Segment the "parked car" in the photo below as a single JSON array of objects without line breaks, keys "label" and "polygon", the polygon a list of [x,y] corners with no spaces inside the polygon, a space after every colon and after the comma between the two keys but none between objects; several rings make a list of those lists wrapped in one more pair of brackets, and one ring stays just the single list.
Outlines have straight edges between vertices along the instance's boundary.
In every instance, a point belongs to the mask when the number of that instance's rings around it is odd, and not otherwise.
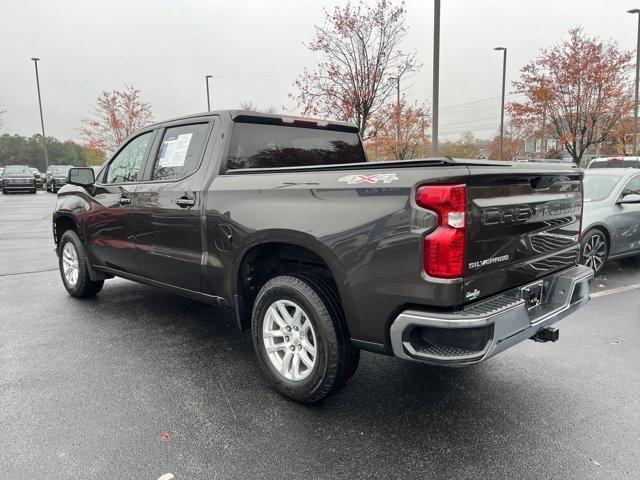
[{"label": "parked car", "polygon": [[119,276],[234,310],[239,329],[251,329],[258,365],[279,392],[300,402],[317,402],[340,390],[357,371],[360,349],[397,356],[404,359],[445,366],[464,366],[480,362],[526,339],[556,341],[559,333],[551,326],[587,302],[592,269],[577,264],[580,248],[578,241],[582,207],[581,170],[569,165],[538,165],[472,160],[431,159],[368,163],[356,126],[350,124],[236,111],[222,111],[181,118],[146,127],[129,138],[96,177],[92,168],[71,168],[68,185],[60,190],[52,219],[62,281],[71,297],[95,296],[109,277]]},{"label": "parked car", "polygon": [[66,184],[66,180],[68,172],[72,165],[50,165],[47,170],[46,175],[46,182],[45,186],[46,190],[55,193],[63,186]]},{"label": "parked car", "polygon": [[30,167],[30,169],[36,180],[40,180],[43,176],[43,175],[38,169],[34,167]]},{"label": "parked car", "polygon": [[590,267],[597,273],[602,269],[607,259],[618,258],[640,254],[640,170],[633,168],[622,168],[620,169],[591,169],[586,171],[584,179],[584,209],[581,246],[581,263]]},{"label": "parked car", "polygon": [[36,194],[36,180],[30,169],[27,165],[6,165],[2,175],[2,193],[5,194],[11,191],[26,191]]},{"label": "parked car", "polygon": [[591,161],[586,169],[603,168],[640,168],[640,157],[610,157],[596,158]]}]

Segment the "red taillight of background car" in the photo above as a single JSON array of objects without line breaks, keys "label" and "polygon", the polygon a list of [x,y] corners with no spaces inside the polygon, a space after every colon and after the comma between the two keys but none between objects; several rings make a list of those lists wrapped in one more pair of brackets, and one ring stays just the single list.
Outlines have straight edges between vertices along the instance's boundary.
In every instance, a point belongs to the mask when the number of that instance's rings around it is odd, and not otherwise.
[{"label": "red taillight of background car", "polygon": [[466,252],[466,184],[456,185],[436,185],[422,186],[417,189],[416,201],[419,206],[436,212],[438,216],[438,227],[424,238],[423,264],[425,272],[430,276],[441,278],[455,278],[462,277],[464,272]]}]

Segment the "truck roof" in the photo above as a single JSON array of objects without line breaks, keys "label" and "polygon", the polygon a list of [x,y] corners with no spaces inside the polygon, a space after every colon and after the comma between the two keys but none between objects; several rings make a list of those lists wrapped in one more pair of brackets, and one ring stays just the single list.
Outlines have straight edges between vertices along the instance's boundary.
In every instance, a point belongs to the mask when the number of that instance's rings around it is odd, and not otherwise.
[{"label": "truck roof", "polygon": [[[311,127],[311,124],[336,126],[349,131],[358,132],[358,128],[354,123],[335,120],[321,119],[296,115],[278,114],[273,114],[255,111],[230,109],[228,110],[218,110],[207,112],[203,112],[167,119],[155,123],[149,126],[155,126],[163,123],[203,117],[228,115],[233,122],[240,118],[250,119],[254,119],[259,122],[261,119],[282,122],[286,124],[296,122],[303,123],[308,122]],[[276,122],[267,122],[271,124]]]}]

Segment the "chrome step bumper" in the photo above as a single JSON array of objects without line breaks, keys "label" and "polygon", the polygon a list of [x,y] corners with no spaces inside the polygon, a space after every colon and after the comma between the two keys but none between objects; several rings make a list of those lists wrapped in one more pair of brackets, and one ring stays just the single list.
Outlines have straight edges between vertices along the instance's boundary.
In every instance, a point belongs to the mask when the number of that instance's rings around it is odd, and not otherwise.
[{"label": "chrome step bumper", "polygon": [[[593,276],[593,270],[580,264],[544,278],[470,305],[458,312],[448,313],[407,310],[398,315],[390,327],[391,344],[395,355],[404,359],[449,366],[462,366],[482,361],[534,335],[541,330],[569,315],[589,301],[589,281]],[[524,296],[541,283],[542,301],[538,306],[527,306]]]}]

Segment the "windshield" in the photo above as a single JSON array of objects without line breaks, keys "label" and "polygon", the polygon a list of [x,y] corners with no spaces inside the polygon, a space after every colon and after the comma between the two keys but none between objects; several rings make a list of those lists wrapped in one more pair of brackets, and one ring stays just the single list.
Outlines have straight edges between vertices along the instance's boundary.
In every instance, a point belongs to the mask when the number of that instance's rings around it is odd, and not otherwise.
[{"label": "windshield", "polygon": [[55,174],[66,174],[68,171],[70,167],[68,166],[53,166],[51,170],[52,173]]},{"label": "windshield", "polygon": [[30,167],[18,165],[9,165],[5,167],[4,173],[5,175],[18,174],[25,174],[30,175],[32,174],[29,168]]},{"label": "windshield", "polygon": [[617,176],[601,175],[585,175],[583,182],[584,201],[599,201],[605,199],[612,191],[615,186],[619,181],[621,177]]}]

